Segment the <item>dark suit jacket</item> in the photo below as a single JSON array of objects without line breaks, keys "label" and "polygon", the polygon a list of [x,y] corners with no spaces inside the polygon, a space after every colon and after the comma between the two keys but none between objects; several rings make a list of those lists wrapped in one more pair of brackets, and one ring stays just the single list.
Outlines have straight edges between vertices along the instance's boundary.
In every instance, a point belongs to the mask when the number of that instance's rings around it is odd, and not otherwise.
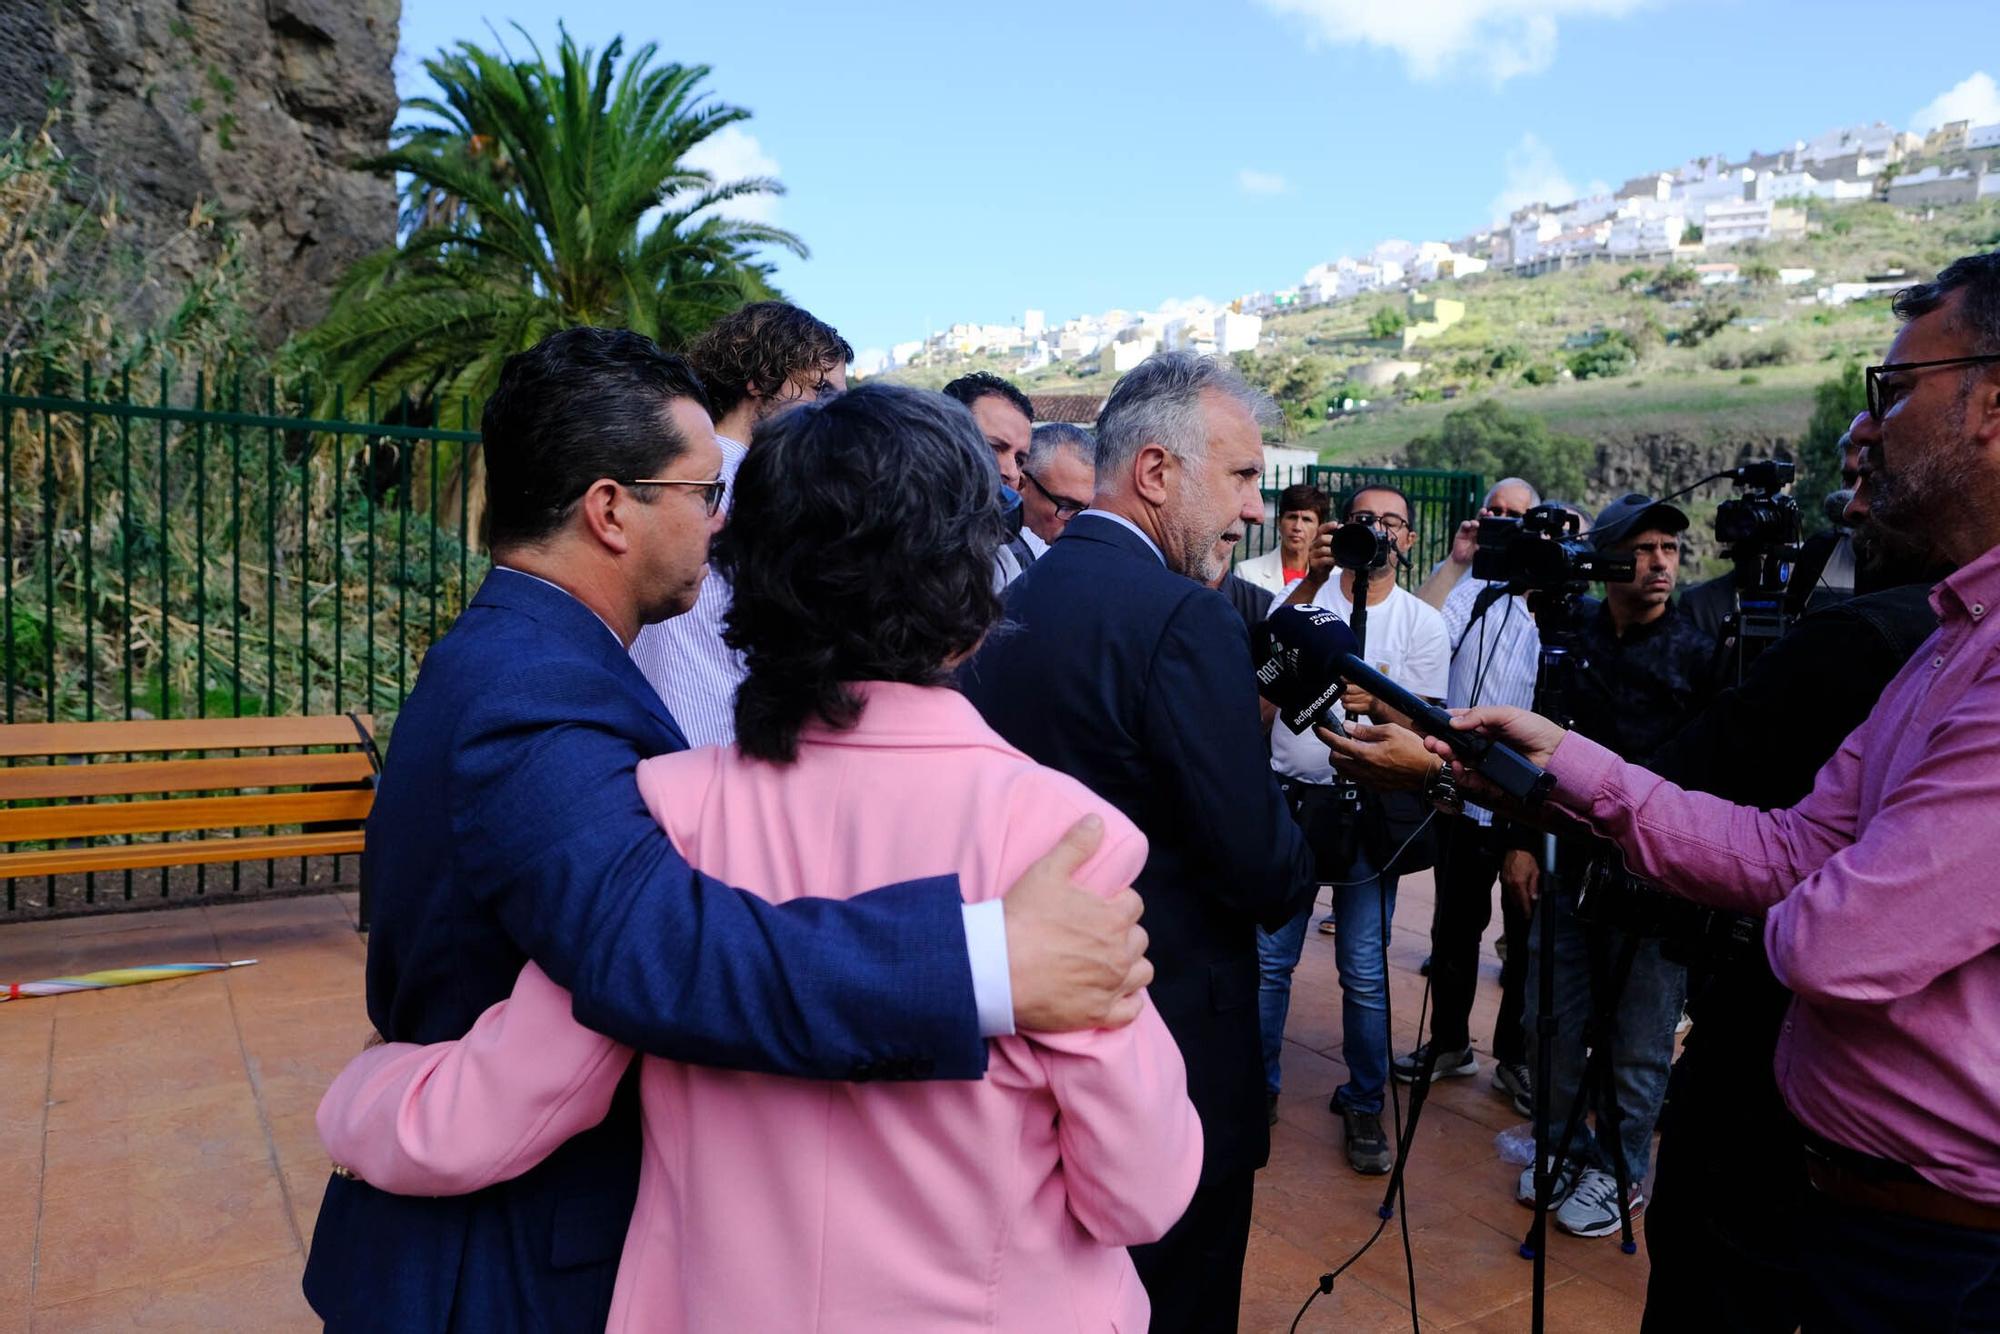
[{"label": "dark suit jacket", "polygon": [[[373,916],[366,977],[370,1018],[389,1040],[425,1042],[461,1037],[485,1008],[506,997],[530,957],[571,992],[580,1022],[650,1053],[701,1063],[816,1077],[979,1077],[984,1071],[956,882],[949,878],[877,891],[845,902],[806,898],[778,907],[691,872],[642,804],[633,771],[643,757],[686,748],[678,727],[612,633],[587,607],[555,587],[503,568],[492,573],[457,623],[430,651],[394,729],[363,855]],[[606,1120],[521,1177],[464,1198],[399,1198],[337,1175],[329,1182],[305,1276],[306,1297],[333,1330],[574,1330],[602,1328],[640,1166],[636,1100],[629,1084]]]},{"label": "dark suit jacket", "polygon": [[1138,880],[1157,976],[1150,994],[1187,1060],[1189,1094],[1201,1117],[1205,1139],[1204,1178],[1261,1167],[1269,1153],[1258,1023],[1256,925],[1280,926],[1304,905],[1314,889],[1309,853],[1271,772],[1244,622],[1221,595],[1169,571],[1142,539],[1113,521],[1087,514],[1072,521],[1061,540],[1006,591],[1006,625],[993,633],[963,675],[962,689],[1003,737],[1040,762],[1072,775],[1127,814],[1150,840],[1149,858]]}]

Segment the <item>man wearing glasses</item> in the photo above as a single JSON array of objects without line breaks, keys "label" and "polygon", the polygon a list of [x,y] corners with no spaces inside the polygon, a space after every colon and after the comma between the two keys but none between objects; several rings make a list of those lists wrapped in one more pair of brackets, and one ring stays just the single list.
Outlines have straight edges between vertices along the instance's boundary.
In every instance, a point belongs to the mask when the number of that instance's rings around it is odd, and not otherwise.
[{"label": "man wearing glasses", "polygon": [[1034,426],[1030,447],[1022,467],[1024,526],[1022,537],[1034,558],[1039,558],[1062,533],[1070,520],[1089,507],[1095,488],[1095,441],[1089,429],[1069,423],[1047,422]]},{"label": "man wearing glasses", "polygon": [[[1390,1060],[1384,947],[1398,876],[1376,807],[1354,808],[1331,769],[1327,747],[1310,732],[1298,736],[1282,725],[1271,728],[1271,762],[1313,850],[1319,883],[1330,884],[1342,1002],[1343,1057],[1350,1075],[1332,1098],[1331,1110],[1343,1118],[1346,1154],[1353,1170],[1368,1175],[1388,1172],[1394,1159],[1381,1117]],[[1438,612],[1395,584],[1395,572],[1414,542],[1409,500],[1394,486],[1367,486],[1349,496],[1340,524],[1327,524],[1309,551],[1307,573],[1282,600],[1319,606],[1352,621],[1357,572],[1344,568],[1332,579],[1332,531],[1343,525],[1367,526],[1386,539],[1390,560],[1372,571],[1367,590],[1365,654],[1385,674],[1421,697],[1441,702],[1446,694],[1450,644]],[[1308,904],[1276,931],[1259,930],[1260,1014],[1268,1102],[1274,1117],[1281,1083],[1280,1061],[1293,972],[1299,959],[1312,906]],[[1341,704],[1351,720],[1375,713],[1377,704],[1367,694],[1350,688]]]},{"label": "man wearing glasses", "polygon": [[1634,871],[1702,904],[1765,917],[1762,941],[1775,975],[1793,994],[1774,1064],[1783,1100],[1804,1128],[1809,1193],[1800,1241],[1806,1329],[1927,1331],[2000,1328],[2000,897],[1994,891],[1992,832],[2000,813],[2000,429],[2000,251],[1960,259],[1893,302],[1903,321],[1885,364],[1867,369],[1868,414],[1853,430],[1865,453],[1857,502],[1892,533],[1931,535],[1936,554],[1959,568],[1931,593],[1940,624],[1793,808],[1768,811],[1682,790],[1527,711],[1476,709],[1460,723],[1510,742],[1557,777],[1554,805],[1620,845]]},{"label": "man wearing glasses", "polygon": [[[1490,921],[1496,877],[1519,886],[1536,876],[1534,854],[1513,848],[1505,830],[1486,809],[1469,803],[1460,815],[1439,819],[1448,825],[1441,838],[1450,851],[1440,864],[1431,963],[1434,1010],[1431,1043],[1438,1051],[1432,1078],[1474,1076],[1480,1069],[1470,1043],[1469,1024],[1479,970],[1480,942]],[[1448,705],[1457,708],[1488,704],[1533,705],[1540,639],[1525,596],[1507,594],[1502,584],[1468,578],[1476,550],[1478,520],[1461,523],[1448,554],[1416,594],[1442,613],[1451,648]],[[1526,893],[1502,894],[1503,938],[1502,999],[1492,1035],[1493,1085],[1523,1116],[1530,1112],[1531,1082],[1522,1020],[1526,980],[1528,916],[1520,905]],[[1535,486],[1518,477],[1496,482],[1483,501],[1480,516],[1518,519],[1541,502]],[[1395,1078],[1406,1083],[1416,1079],[1429,1052],[1422,1045],[1395,1061]]]},{"label": "man wearing glasses", "polygon": [[[713,408],[716,440],[722,452],[718,480],[706,497],[710,515],[717,514],[759,422],[794,404],[843,393],[853,349],[837,331],[801,308],[779,301],[753,303],[721,319],[695,342],[687,354]],[[645,626],[631,646],[632,658],[681,727],[692,747],[734,741],[734,696],[744,674],[739,656],[722,641],[722,626],[731,601],[727,582],[711,574],[704,582],[692,609],[677,617]]]}]

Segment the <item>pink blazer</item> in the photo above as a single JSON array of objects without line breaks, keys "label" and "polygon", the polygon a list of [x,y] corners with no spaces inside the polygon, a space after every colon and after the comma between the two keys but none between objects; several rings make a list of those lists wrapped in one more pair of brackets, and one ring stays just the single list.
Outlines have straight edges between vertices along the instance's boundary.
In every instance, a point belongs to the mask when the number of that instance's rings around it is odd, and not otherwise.
[{"label": "pink blazer", "polygon": [[[984,1081],[843,1084],[799,1080],[642,1059],[644,1162],[610,1316],[612,1330],[743,1331],[1145,1330],[1150,1308],[1124,1247],[1159,1238],[1184,1211],[1200,1172],[1201,1136],[1176,1045],[1151,1005],[1124,1030],[995,1039]],[[1079,878],[1106,894],[1134,879],[1146,858],[1146,841],[1132,823],[1072,779],[1038,766],[1001,740],[956,691],[871,682],[861,723],[848,732],[809,728],[795,765],[773,766],[715,747],[645,761],[637,776],[649,808],[694,867],[782,902],[955,871],[969,903],[996,898],[1080,816],[1094,811],[1106,821],[1106,840]],[[432,1045],[390,1044],[364,1052],[337,1078],[318,1110],[318,1128],[331,1157],[374,1185],[403,1194],[461,1194],[520,1173],[603,1116],[633,1052],[575,1023],[567,993],[529,964],[510,999],[489,1008],[463,1040]]]}]

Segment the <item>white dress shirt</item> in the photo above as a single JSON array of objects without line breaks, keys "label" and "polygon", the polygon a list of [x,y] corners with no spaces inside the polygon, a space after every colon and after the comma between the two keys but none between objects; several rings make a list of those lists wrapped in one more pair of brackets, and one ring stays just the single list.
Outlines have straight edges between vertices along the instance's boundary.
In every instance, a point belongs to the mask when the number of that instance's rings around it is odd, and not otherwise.
[{"label": "white dress shirt", "polygon": [[[722,640],[723,623],[732,601],[728,582],[711,569],[701,586],[694,606],[684,614],[642,628],[630,649],[633,660],[666,705],[692,747],[730,744],[735,740],[734,699],[745,672],[741,657]],[[717,435],[722,454],[721,475],[728,484],[724,500],[733,495],[736,473],[748,451],[742,443]]]},{"label": "white dress shirt", "polygon": [[[1450,678],[1446,703],[1455,708],[1488,705],[1533,706],[1539,659],[1539,633],[1524,596],[1503,594],[1487,599],[1476,620],[1472,617],[1484,591],[1494,586],[1485,581],[1466,576],[1448,594],[1442,613],[1452,650]],[[1464,814],[1483,827],[1493,823],[1490,811],[1468,802]]]}]

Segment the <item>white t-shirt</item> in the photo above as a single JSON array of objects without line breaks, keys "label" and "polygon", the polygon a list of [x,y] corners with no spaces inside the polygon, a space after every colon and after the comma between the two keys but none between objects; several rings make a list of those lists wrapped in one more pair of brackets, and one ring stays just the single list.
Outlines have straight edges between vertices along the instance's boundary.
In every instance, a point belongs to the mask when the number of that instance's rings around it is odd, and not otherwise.
[{"label": "white t-shirt", "polygon": [[[1362,658],[1412,693],[1428,699],[1443,699],[1447,693],[1450,663],[1450,643],[1442,616],[1433,608],[1397,585],[1383,602],[1368,606]],[[1329,784],[1335,781],[1326,746],[1309,730],[1295,736],[1282,721],[1274,723],[1271,734],[1272,767],[1280,774],[1311,783]],[[1331,580],[1310,604],[1335,613],[1351,623],[1352,605]]]}]

